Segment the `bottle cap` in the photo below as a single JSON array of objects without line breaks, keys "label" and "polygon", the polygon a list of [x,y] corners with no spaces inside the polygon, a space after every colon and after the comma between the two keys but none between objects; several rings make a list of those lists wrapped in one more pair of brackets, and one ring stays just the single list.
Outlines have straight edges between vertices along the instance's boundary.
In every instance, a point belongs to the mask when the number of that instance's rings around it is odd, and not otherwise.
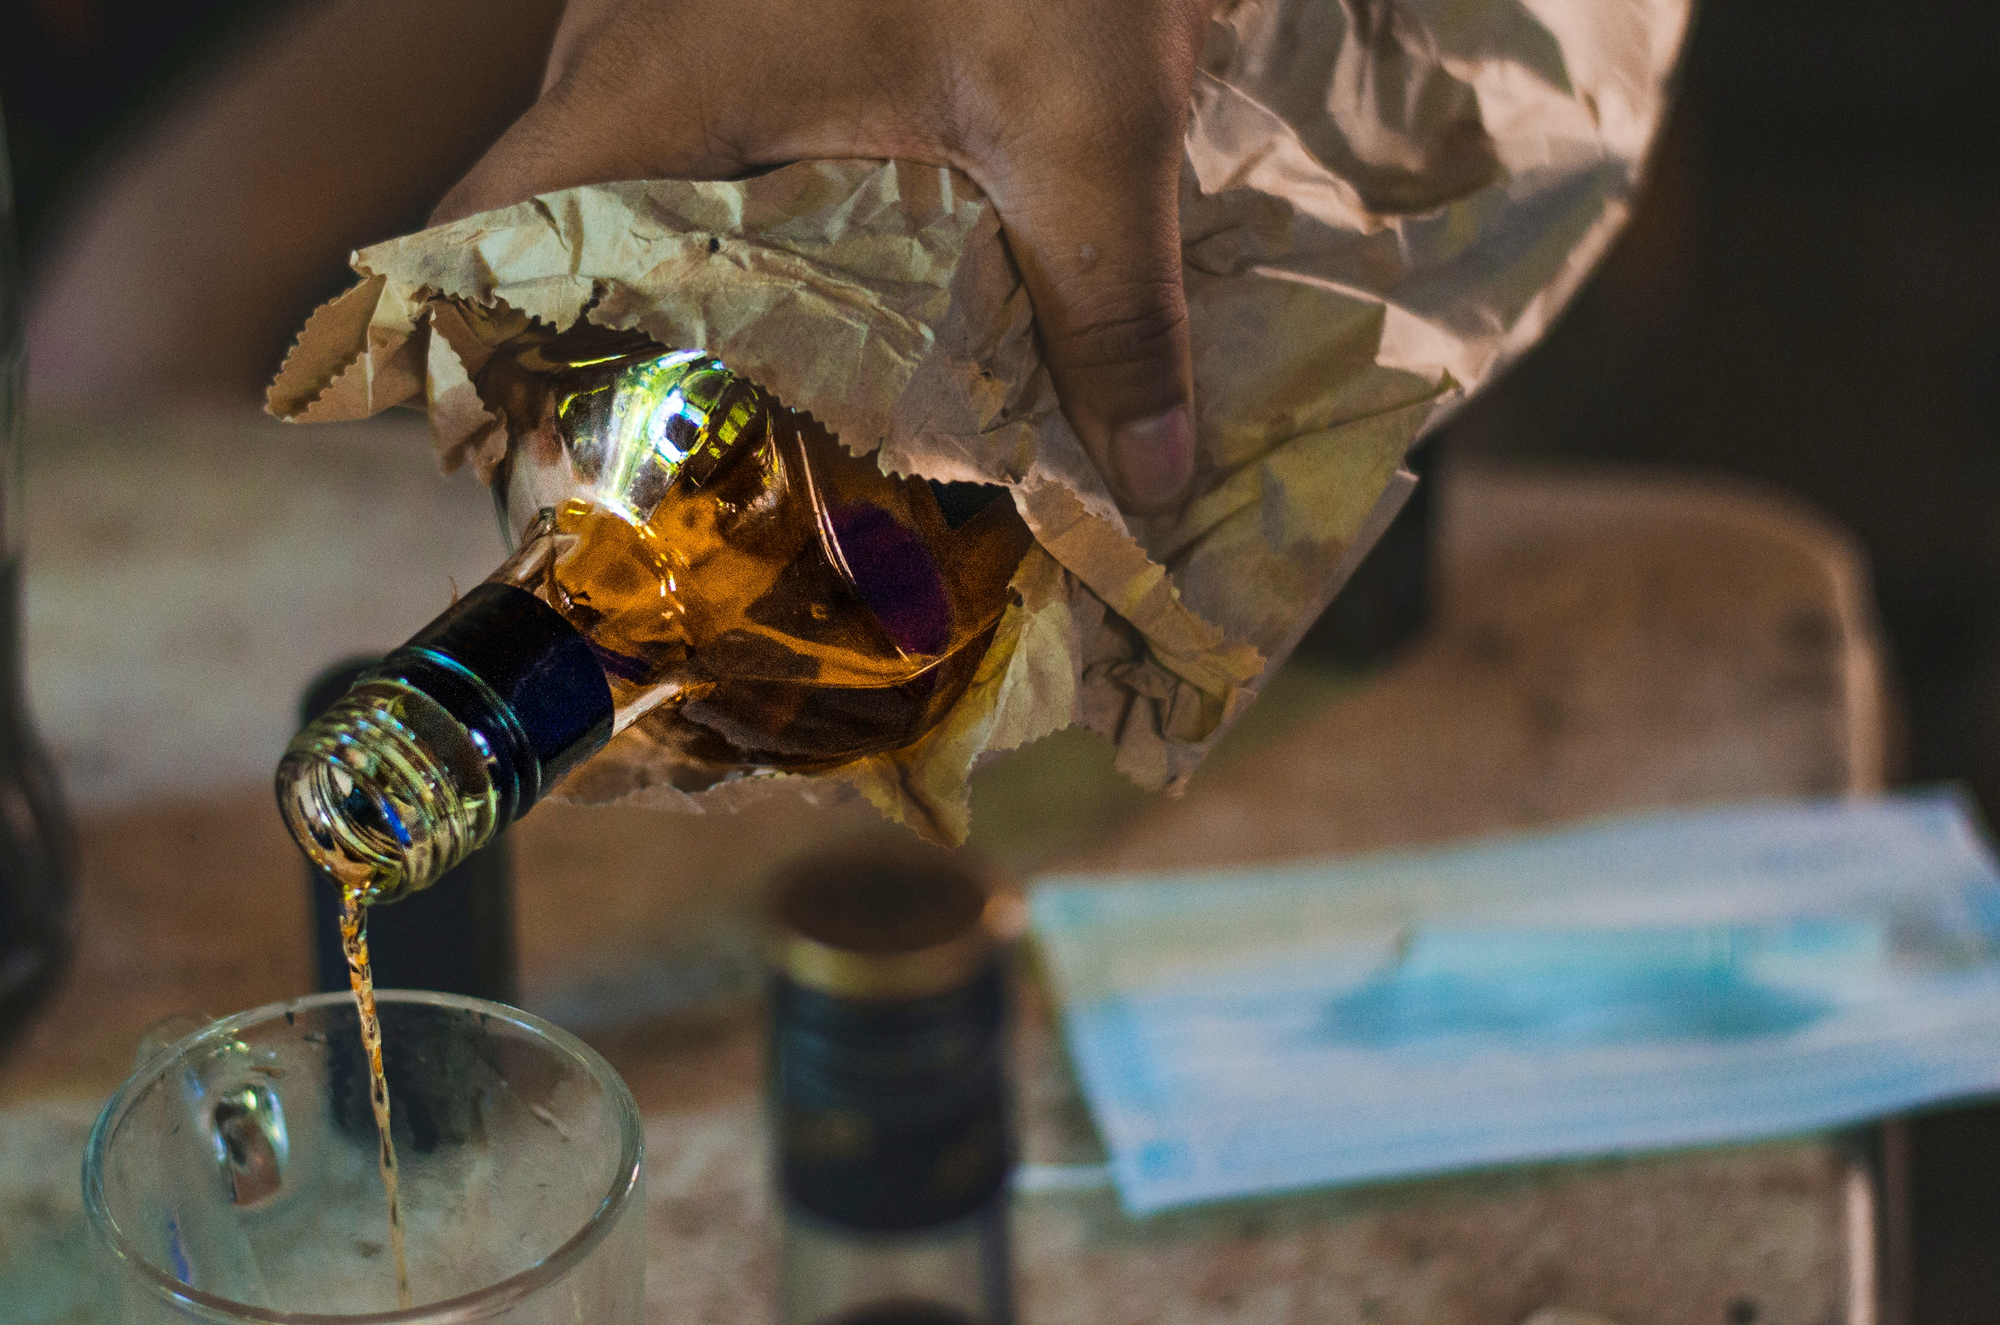
[{"label": "bottle cap", "polygon": [[775,932],[774,965],[795,983],[831,996],[874,1001],[918,999],[947,992],[975,979],[1002,946],[1019,934],[1025,910],[1017,894],[994,887],[965,859],[907,844],[873,842],[834,849],[793,862],[778,873],[770,896]]}]

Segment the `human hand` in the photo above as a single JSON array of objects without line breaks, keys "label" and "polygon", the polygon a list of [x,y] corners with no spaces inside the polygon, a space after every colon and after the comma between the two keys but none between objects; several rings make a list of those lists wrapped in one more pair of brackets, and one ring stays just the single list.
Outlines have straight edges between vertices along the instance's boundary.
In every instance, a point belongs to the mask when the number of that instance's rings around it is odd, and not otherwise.
[{"label": "human hand", "polygon": [[571,0],[552,46],[541,96],[437,207],[439,223],[578,184],[642,178],[732,178],[755,168],[811,158],[895,158],[960,168],[993,199],[1035,309],[1047,358],[1065,414],[1124,503],[1141,512],[1171,508],[1186,486],[1193,463],[1192,382],[1176,200],[1193,71],[1206,20],[1206,0],[741,0],[723,8],[682,0]]}]

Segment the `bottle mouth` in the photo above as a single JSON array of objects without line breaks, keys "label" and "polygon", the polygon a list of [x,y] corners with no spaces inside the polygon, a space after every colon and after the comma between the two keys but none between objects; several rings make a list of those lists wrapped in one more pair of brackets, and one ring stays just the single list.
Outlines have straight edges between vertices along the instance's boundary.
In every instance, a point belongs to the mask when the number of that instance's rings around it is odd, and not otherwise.
[{"label": "bottle mouth", "polygon": [[499,826],[500,805],[486,753],[473,733],[432,697],[404,681],[380,677],[362,680],[293,739],[276,772],[276,791],[286,826],[301,849],[344,894],[354,893],[367,903],[390,901],[428,886],[491,838]]}]

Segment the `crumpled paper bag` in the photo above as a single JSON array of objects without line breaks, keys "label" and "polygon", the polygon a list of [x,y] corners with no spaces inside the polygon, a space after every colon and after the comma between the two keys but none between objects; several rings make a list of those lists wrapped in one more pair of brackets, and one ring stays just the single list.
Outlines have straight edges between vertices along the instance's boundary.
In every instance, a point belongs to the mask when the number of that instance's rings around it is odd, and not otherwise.
[{"label": "crumpled paper bag", "polygon": [[[499,340],[531,316],[564,328],[580,317],[708,351],[829,425],[847,446],[897,473],[1005,484],[1038,541],[1012,582],[1016,596],[972,685],[941,726],[907,750],[862,760],[832,775],[926,835],[956,843],[968,831],[967,780],[976,760],[1081,721],[1113,742],[1117,766],[1147,788],[1176,789],[1332,595],[1409,491],[1404,451],[1546,330],[1622,226],[1663,111],[1691,0],[1236,0],[1213,21],[1196,80],[1180,194],[1196,393],[1197,463],[1191,498],[1176,515],[1135,520],[1122,514],[1059,409],[1023,287],[990,204],[966,177],[945,169],[881,161],[804,162],[739,182],[641,181],[567,190],[359,251],[359,284],[312,316],[268,395],[271,412],[295,422],[350,419],[425,400],[441,466],[491,474],[505,450],[504,424],[472,382]],[[661,752],[634,726],[568,781],[568,799],[689,802],[665,782]],[[693,803],[739,800],[746,790],[825,779],[754,778],[702,792]]]}]

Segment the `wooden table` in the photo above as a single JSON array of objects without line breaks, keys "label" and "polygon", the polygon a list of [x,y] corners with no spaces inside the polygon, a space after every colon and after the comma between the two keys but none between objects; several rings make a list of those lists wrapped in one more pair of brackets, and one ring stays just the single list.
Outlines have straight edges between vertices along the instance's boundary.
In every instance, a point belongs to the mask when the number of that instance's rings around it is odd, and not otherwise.
[{"label": "wooden table", "polygon": [[[1284,672],[1181,802],[1154,802],[1118,782],[1094,738],[1065,733],[979,774],[975,845],[1007,869],[1138,868],[1281,859],[1439,841],[1656,805],[1871,790],[1881,781],[1887,736],[1864,575],[1844,539],[1808,515],[1760,494],[1666,481],[1461,471],[1443,489],[1436,625],[1408,655],[1365,682],[1296,667]],[[1023,1311],[1030,1322],[1218,1321],[1519,1322],[1554,1307],[1624,1322],[1871,1322],[1877,1319],[1880,1203],[1866,1146],[1839,1137],[1513,1170],[1125,1220],[1089,1164],[1102,1155],[1031,979],[1017,1021],[1021,1109],[1030,1175],[1064,1180],[1019,1196]],[[761,1320],[769,1267],[760,1119],[757,983],[747,928],[758,883],[775,861],[820,841],[884,831],[868,809],[771,803],[725,819],[544,806],[516,832],[524,1001],[578,1023],[624,1072],[649,1115],[652,1321]],[[141,1028],[172,1012],[224,1012],[303,992],[309,977],[304,883],[263,785],[186,776],[180,796],[146,784],[144,770],[84,782],[83,946],[67,987],[0,1074],[0,1321],[94,1319],[89,1293],[57,1284],[82,1239],[73,1167],[91,1112],[125,1072]],[[272,440],[271,475],[306,485],[355,468],[351,458],[316,456],[293,435]],[[64,450],[31,450],[30,489],[77,481],[93,455],[70,428]],[[377,647],[409,624],[370,618],[354,642]],[[352,539],[370,517],[362,505],[322,536]],[[44,636],[62,629],[61,594],[38,606]],[[198,573],[155,557],[156,578]]]}]

